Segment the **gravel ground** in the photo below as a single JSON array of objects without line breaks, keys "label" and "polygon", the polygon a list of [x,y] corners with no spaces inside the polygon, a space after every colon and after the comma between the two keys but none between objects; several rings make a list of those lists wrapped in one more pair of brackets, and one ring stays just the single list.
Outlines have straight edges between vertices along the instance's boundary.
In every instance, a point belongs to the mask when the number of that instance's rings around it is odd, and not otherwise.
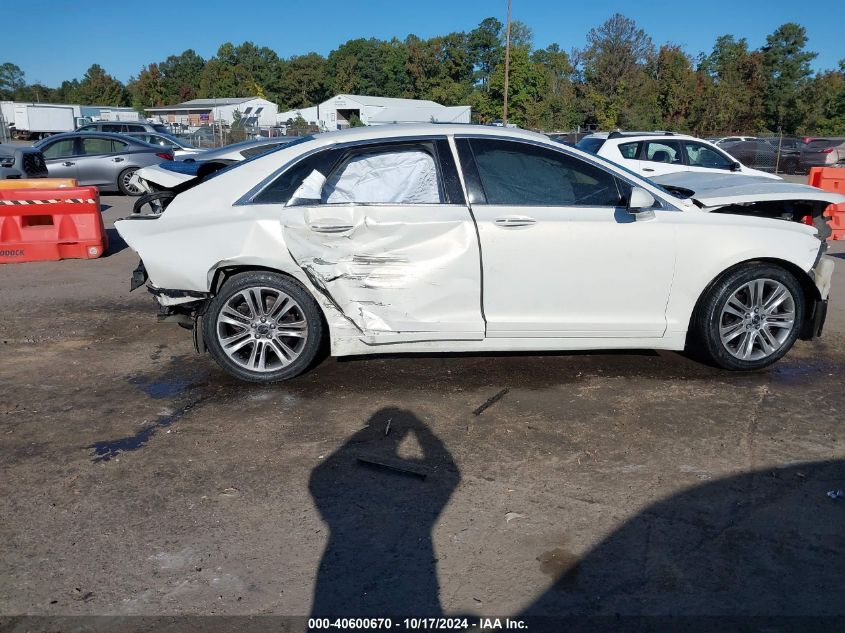
[{"label": "gravel ground", "polygon": [[[751,374],[726,373],[671,352],[401,356],[328,361],[295,381],[265,388],[229,380],[208,357],[194,355],[189,333],[175,325],[156,325],[153,301],[143,290],[128,294],[128,280],[137,258],[110,229],[110,255],[99,260],[0,265],[0,390],[0,615],[0,631],[36,630],[22,615],[349,615],[349,605],[368,615],[409,614],[692,616],[845,615],[841,581],[845,572],[845,498],[832,499],[827,492],[845,488],[843,367],[845,264],[835,274],[827,331],[822,339],[798,343],[788,357],[769,370]],[[105,195],[107,224],[129,212],[131,199]],[[398,456],[415,462],[418,473],[400,473],[372,465]],[[832,253],[845,258],[842,243],[833,243]]]}]

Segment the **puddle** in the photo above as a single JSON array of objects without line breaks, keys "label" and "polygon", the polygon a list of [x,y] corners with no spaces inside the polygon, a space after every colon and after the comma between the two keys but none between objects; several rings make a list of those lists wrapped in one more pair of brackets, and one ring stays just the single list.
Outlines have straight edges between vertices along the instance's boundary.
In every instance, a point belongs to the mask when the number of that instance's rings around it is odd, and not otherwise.
[{"label": "puddle", "polygon": [[107,440],[94,443],[85,447],[92,452],[92,461],[96,463],[107,462],[123,453],[134,451],[146,445],[159,430],[169,427],[184,416],[191,409],[201,403],[205,399],[201,399],[189,403],[170,414],[161,416],[153,423],[144,427],[133,435],[113,440]]},{"label": "puddle", "polygon": [[141,375],[129,379],[130,383],[140,388],[145,394],[155,399],[174,398],[182,395],[190,389],[207,385],[208,371],[194,366],[183,357],[173,357],[170,369],[158,376]]}]

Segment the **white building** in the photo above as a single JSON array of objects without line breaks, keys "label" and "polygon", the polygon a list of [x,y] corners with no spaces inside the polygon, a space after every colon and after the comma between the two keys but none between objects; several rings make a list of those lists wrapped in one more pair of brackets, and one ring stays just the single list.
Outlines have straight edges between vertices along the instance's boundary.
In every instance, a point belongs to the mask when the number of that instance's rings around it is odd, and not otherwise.
[{"label": "white building", "polygon": [[240,113],[242,123],[247,126],[276,126],[278,108],[274,103],[266,99],[258,97],[242,97],[237,98],[197,99],[170,106],[152,107],[146,109],[147,114],[161,123],[170,124],[177,124],[193,127],[211,124],[215,122],[231,125],[235,119],[235,110]]},{"label": "white building", "polygon": [[342,129],[349,126],[351,117],[356,116],[364,125],[378,125],[394,123],[427,122],[452,123],[470,123],[471,106],[445,106],[429,100],[423,100],[340,94],[316,106],[288,111],[277,115],[278,122],[283,125],[299,116],[322,130]]}]

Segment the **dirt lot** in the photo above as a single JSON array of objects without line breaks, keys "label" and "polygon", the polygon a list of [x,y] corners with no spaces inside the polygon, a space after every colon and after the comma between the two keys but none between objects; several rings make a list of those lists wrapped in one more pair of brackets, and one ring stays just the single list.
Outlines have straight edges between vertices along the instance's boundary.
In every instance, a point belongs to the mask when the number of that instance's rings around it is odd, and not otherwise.
[{"label": "dirt lot", "polygon": [[[823,339],[801,344],[773,369],[755,374],[728,374],[669,352],[368,358],[328,362],[293,382],[265,388],[234,382],[208,358],[194,355],[189,333],[175,325],[156,325],[154,303],[143,290],[128,294],[128,279],[137,259],[111,229],[111,255],[98,260],[0,266],[0,518],[0,614],[82,615],[87,614],[336,614],[392,614],[783,615],[844,615],[845,498],[833,499],[825,493],[845,487],[843,348],[845,341],[845,261],[836,274],[827,330]],[[415,460],[423,477],[366,465],[398,455]],[[130,212],[129,199],[106,195],[108,223]],[[0,629],[31,631],[12,617]]]}]

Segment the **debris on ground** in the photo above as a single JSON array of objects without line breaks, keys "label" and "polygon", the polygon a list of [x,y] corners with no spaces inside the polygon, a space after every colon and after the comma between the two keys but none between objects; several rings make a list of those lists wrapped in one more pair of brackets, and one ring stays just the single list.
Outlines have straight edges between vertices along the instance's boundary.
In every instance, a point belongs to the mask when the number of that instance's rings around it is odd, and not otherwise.
[{"label": "debris on ground", "polygon": [[828,497],[835,500],[841,498],[845,497],[845,490],[840,489],[836,490],[831,490],[826,493]]},{"label": "debris on ground", "polygon": [[516,519],[527,518],[527,515],[522,514],[514,512],[509,512],[505,515],[506,523],[509,523],[511,520]]},{"label": "debris on ground", "polygon": [[487,400],[481,405],[473,411],[474,415],[478,416],[491,406],[496,403],[500,400],[509,392],[509,388],[505,388],[500,391],[491,397]]},{"label": "debris on ground", "polygon": [[369,466],[373,466],[384,469],[425,479],[429,473],[428,469],[405,460],[390,457],[369,455],[359,455],[357,458],[359,462]]}]

